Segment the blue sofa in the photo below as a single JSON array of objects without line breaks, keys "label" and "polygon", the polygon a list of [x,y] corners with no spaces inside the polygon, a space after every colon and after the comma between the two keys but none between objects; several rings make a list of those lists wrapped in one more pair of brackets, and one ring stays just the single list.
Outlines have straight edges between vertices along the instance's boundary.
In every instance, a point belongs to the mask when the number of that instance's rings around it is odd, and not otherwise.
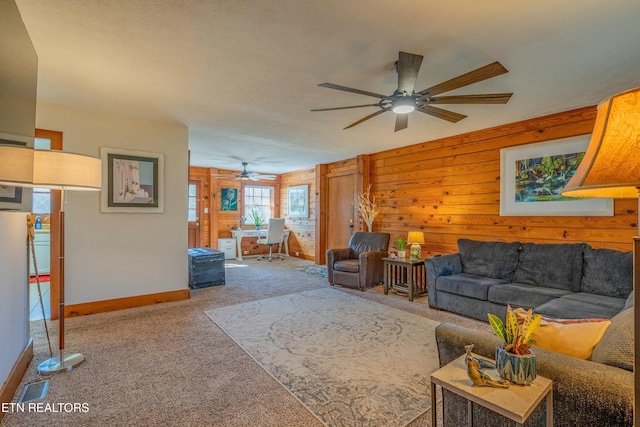
[{"label": "blue sofa", "polygon": [[430,307],[448,311],[485,321],[489,312],[504,318],[507,306],[531,308],[536,312],[548,317],[572,319],[587,318],[611,318],[632,304],[632,285],[633,257],[632,252],[624,252],[608,249],[595,249],[587,244],[552,244],[488,242],[460,239],[458,243],[459,252],[427,258],[424,262],[428,283],[428,299]]}]

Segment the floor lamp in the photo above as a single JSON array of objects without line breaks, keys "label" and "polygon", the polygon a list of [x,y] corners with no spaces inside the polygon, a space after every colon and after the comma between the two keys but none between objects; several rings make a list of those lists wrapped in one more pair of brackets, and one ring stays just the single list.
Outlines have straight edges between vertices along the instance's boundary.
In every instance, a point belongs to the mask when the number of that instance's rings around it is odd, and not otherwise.
[{"label": "floor lamp", "polygon": [[64,371],[68,371],[84,361],[84,355],[79,353],[65,354],[64,331],[64,323],[65,291],[64,287],[65,269],[64,259],[65,221],[64,217],[65,191],[97,191],[101,189],[101,163],[99,158],[53,150],[33,150],[33,187],[47,188],[62,191],[62,202],[60,212],[60,250],[59,267],[60,271],[59,290],[59,356],[44,361],[38,367],[38,373],[43,374],[51,374]]},{"label": "floor lamp", "polygon": [[[608,98],[599,104],[595,125],[590,142],[584,157],[575,174],[564,189],[562,195],[577,197],[616,198],[640,198],[640,88],[635,88]],[[640,268],[640,237],[636,236],[633,240],[634,345],[634,426],[637,420],[636,411],[640,404],[640,370],[637,365],[640,360],[640,311],[634,306],[640,302],[640,281],[638,268]],[[638,225],[640,228],[640,202],[638,208]]]}]

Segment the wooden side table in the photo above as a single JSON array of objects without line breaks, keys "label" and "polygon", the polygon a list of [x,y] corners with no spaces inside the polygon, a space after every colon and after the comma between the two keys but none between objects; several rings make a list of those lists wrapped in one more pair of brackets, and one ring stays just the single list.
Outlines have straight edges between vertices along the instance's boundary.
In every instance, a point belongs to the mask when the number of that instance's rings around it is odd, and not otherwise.
[{"label": "wooden side table", "polygon": [[[546,423],[547,427],[553,427],[553,398],[552,381],[544,377],[537,376],[534,382],[527,386],[513,385],[507,389],[488,387],[478,387],[473,385],[466,372],[465,355],[463,355],[436,371],[431,376],[432,426],[436,426],[436,385],[468,400],[468,427],[473,426],[472,409],[472,404],[476,403],[514,421],[521,427],[527,419],[542,400],[546,397],[547,412]],[[495,370],[486,371],[492,378],[500,378]],[[481,356],[476,357],[490,360]]]},{"label": "wooden side table", "polygon": [[399,292],[403,293],[407,293],[409,301],[413,301],[413,298],[426,293],[427,291],[427,283],[423,260],[412,260],[409,258],[383,258],[384,266],[384,294],[387,295],[390,287]]}]

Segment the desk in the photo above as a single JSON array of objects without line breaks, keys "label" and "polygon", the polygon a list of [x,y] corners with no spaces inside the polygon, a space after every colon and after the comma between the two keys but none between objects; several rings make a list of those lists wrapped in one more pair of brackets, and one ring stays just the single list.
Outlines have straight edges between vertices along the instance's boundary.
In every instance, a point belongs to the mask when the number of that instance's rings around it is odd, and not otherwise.
[{"label": "desk", "polygon": [[423,294],[427,292],[427,283],[423,260],[412,260],[409,258],[383,258],[384,266],[384,294],[387,295],[390,287],[399,292],[407,294],[409,301],[413,301],[413,298]]},{"label": "desk", "polygon": [[[538,375],[531,385],[527,386],[513,385],[506,389],[489,387],[480,387],[474,386],[467,374],[465,362],[465,354],[431,374],[432,425],[436,426],[436,385],[468,400],[468,426],[473,426],[472,411],[472,404],[475,403],[495,412],[514,421],[521,426],[541,401],[546,397],[547,413],[546,423],[547,427],[553,426],[553,399],[552,380]],[[488,370],[487,373],[493,378],[500,378],[495,370]],[[489,360],[489,359],[476,355],[478,357]]]},{"label": "desk", "polygon": [[[236,259],[242,261],[242,249],[241,244],[242,238],[247,237],[253,237],[266,236],[267,230],[243,230],[231,230],[232,237],[236,239],[237,253]],[[289,255],[288,239],[290,234],[290,230],[286,229],[284,231],[283,240],[285,253],[288,257]],[[283,246],[282,243],[279,246],[281,254],[282,252]]]}]

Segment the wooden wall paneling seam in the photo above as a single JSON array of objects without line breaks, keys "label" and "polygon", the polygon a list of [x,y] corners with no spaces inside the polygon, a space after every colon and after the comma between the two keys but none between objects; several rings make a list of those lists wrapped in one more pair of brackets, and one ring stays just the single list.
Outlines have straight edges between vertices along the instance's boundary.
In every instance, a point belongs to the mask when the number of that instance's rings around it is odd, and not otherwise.
[{"label": "wooden wall paneling seam", "polygon": [[323,164],[318,164],[315,169],[316,196],[316,200],[315,204],[316,210],[315,239],[315,263],[321,265],[326,264],[326,229],[327,217],[326,208],[327,196],[326,192],[327,184],[327,165]]}]

